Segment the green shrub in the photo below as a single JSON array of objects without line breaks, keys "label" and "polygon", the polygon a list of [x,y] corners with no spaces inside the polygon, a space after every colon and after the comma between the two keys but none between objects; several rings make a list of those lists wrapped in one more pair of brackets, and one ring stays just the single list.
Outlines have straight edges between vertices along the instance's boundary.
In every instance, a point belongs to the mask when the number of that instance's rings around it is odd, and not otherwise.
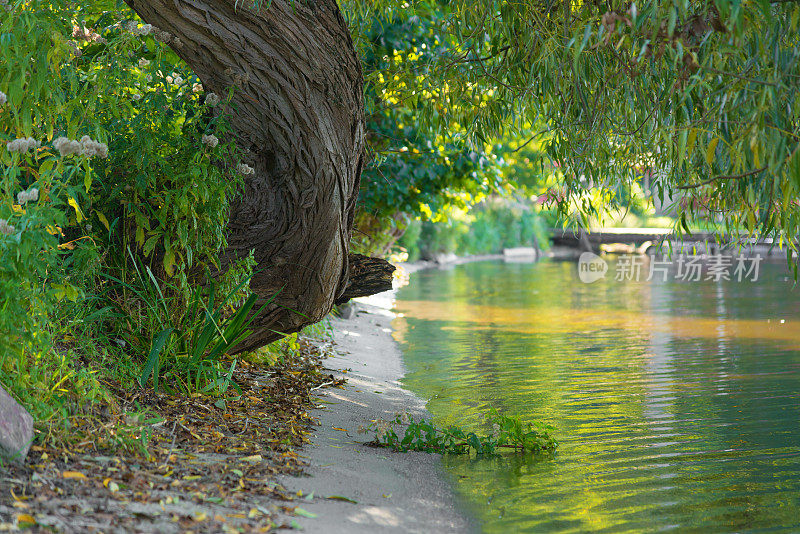
[{"label": "green shrub", "polygon": [[[239,320],[229,308],[248,301],[247,283],[255,260],[250,255],[223,269],[218,254],[226,246],[224,229],[230,201],[240,188],[242,174],[253,171],[241,162],[224,115],[226,96],[206,93],[196,77],[165,43],[173,37],[148,25],[141,24],[124,4],[102,0],[80,3],[64,0],[27,0],[0,10],[0,249],[0,381],[43,422],[81,412],[87,403],[104,395],[98,375],[125,381],[142,375],[152,343],[167,326],[201,333],[213,316],[211,329],[224,332],[223,353],[240,335],[229,337],[224,329]],[[209,292],[216,285],[227,297],[226,306],[217,311]],[[218,382],[219,372],[198,380],[183,378],[195,388]],[[201,357],[217,361],[220,350],[216,337]],[[192,303],[205,302],[209,310],[192,314]],[[138,338],[129,335],[135,324]]]}]

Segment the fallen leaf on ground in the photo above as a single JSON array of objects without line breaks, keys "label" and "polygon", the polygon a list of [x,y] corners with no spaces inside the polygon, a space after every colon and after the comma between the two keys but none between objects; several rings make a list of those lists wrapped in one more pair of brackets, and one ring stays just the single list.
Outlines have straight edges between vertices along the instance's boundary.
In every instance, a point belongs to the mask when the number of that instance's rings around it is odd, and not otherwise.
[{"label": "fallen leaf on ground", "polygon": [[304,509],[299,507],[297,507],[294,511],[295,515],[303,517],[312,518],[316,518],[318,514],[315,514]]},{"label": "fallen leaf on ground", "polygon": [[28,514],[18,514],[16,517],[18,525],[33,525],[37,523],[34,517]]},{"label": "fallen leaf on ground", "polygon": [[344,496],[338,495],[331,495],[326,497],[328,499],[333,500],[337,500],[347,502],[354,504],[358,504],[358,502],[354,500]]}]

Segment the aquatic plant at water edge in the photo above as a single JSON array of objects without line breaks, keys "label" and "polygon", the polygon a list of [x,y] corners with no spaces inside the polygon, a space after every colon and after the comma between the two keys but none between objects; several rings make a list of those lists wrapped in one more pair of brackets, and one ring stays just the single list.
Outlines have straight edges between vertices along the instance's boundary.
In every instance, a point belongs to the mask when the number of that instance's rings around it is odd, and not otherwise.
[{"label": "aquatic plant at water edge", "polygon": [[401,452],[414,451],[460,454],[496,455],[502,451],[525,452],[542,452],[555,450],[559,444],[551,434],[555,427],[538,422],[524,422],[519,418],[500,414],[495,410],[491,410],[485,418],[485,422],[491,429],[491,433],[480,435],[455,426],[441,428],[424,419],[416,420],[408,413],[397,414],[394,419],[388,421],[380,419],[360,428],[358,432],[365,433],[374,431],[376,435],[373,444],[394,449]]}]

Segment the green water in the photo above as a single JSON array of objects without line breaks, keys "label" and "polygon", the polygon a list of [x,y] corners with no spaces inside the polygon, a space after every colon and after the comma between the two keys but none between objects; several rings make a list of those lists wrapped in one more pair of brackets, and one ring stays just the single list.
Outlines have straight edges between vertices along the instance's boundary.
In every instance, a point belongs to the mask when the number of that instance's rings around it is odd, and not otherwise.
[{"label": "green water", "polygon": [[394,323],[408,369],[405,385],[425,399],[437,422],[479,428],[479,413],[493,407],[506,413],[555,425],[561,445],[554,456],[507,455],[493,460],[445,456],[444,465],[462,499],[487,532],[647,532],[667,530],[682,532],[800,531],[800,301],[782,265],[763,265],[759,282],[616,282],[610,277],[590,285],[579,282],[575,263],[546,261],[535,264],[472,263],[445,270],[418,271],[398,295],[396,310],[402,314]]}]

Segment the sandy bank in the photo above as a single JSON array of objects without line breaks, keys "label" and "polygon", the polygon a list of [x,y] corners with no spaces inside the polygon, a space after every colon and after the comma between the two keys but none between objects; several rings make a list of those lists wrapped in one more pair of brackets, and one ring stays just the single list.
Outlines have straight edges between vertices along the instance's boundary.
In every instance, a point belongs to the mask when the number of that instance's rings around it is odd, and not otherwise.
[{"label": "sandy bank", "polygon": [[[317,403],[327,408],[314,411],[320,422],[310,444],[301,453],[310,464],[309,477],[282,479],[287,489],[315,495],[310,501],[296,503],[318,517],[313,518],[297,517],[297,522],[308,532],[338,533],[411,532],[472,532],[476,529],[457,508],[454,494],[444,479],[439,456],[423,453],[399,453],[363,446],[374,435],[357,434],[358,427],[376,418],[387,419],[404,410],[417,416],[429,417],[422,400],[402,388],[399,381],[404,374],[400,352],[391,335],[390,325],[393,315],[388,309],[390,299],[383,295],[373,301],[381,306],[358,303],[351,319],[333,319],[338,356],[327,360],[326,366],[338,376],[345,376],[348,381],[344,389],[322,389]],[[333,495],[351,499],[358,504],[325,498]]]}]

